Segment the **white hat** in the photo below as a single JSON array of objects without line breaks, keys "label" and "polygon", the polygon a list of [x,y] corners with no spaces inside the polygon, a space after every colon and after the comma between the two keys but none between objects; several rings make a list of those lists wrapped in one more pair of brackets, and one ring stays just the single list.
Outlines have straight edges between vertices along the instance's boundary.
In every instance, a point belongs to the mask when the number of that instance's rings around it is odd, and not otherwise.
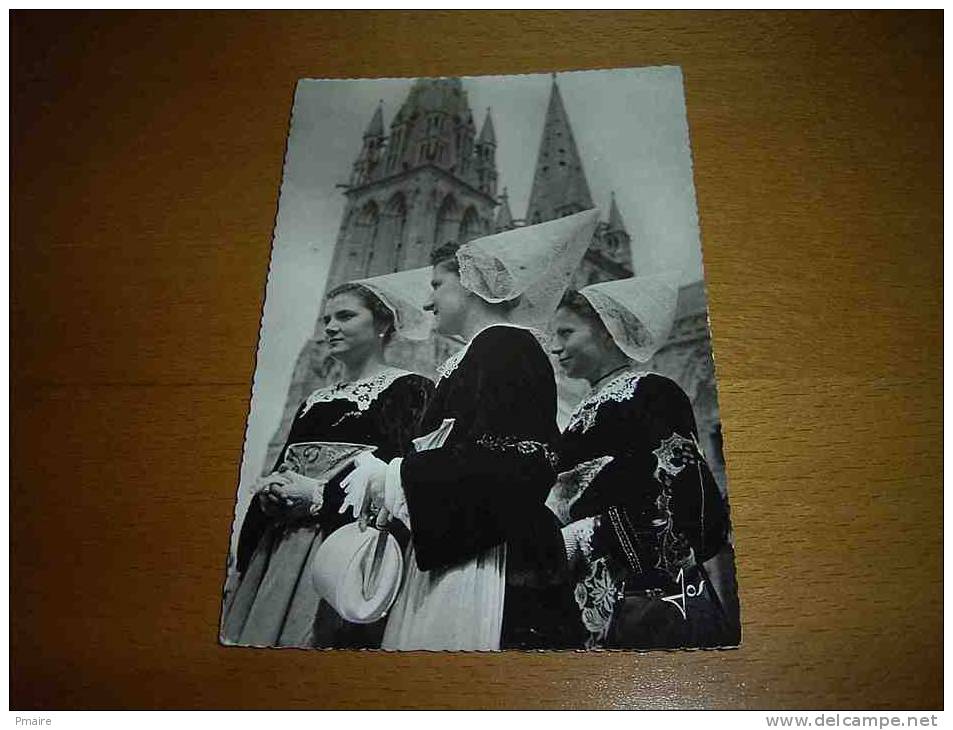
[{"label": "white hat", "polygon": [[424,340],[428,338],[433,328],[433,315],[423,309],[430,286],[432,268],[428,266],[349,282],[365,287],[378,297],[393,315],[396,335],[411,340]]},{"label": "white hat", "polygon": [[579,293],[586,298],[598,315],[616,344],[627,356],[638,362],[647,362],[666,343],[674,321],[679,292],[678,272],[666,272],[657,274],[604,282],[583,287]]},{"label": "white hat", "polygon": [[325,600],[347,621],[361,624],[372,623],[382,618],[394,603],[400,588],[403,572],[403,557],[398,541],[389,533],[370,527],[361,532],[356,522],[344,526],[332,533],[320,546],[313,557],[311,567],[313,583],[318,594]]},{"label": "white hat", "polygon": [[565,217],[476,239],[464,244],[457,252],[462,286],[489,302],[496,303],[520,299],[509,315],[512,322],[530,327],[543,328],[554,312],[572,276],[585,254],[598,221],[598,209],[592,209]]}]

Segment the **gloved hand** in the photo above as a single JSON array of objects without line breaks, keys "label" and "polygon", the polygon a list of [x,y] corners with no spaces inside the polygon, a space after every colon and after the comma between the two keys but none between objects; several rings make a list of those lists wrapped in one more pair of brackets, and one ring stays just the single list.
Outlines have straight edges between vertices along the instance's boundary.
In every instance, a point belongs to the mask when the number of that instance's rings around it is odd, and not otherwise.
[{"label": "gloved hand", "polygon": [[366,452],[355,458],[355,469],[342,480],[341,485],[345,492],[345,498],[339,512],[343,514],[351,507],[361,530],[365,529],[368,522],[375,517],[383,506],[384,498],[384,488],[387,463]]}]

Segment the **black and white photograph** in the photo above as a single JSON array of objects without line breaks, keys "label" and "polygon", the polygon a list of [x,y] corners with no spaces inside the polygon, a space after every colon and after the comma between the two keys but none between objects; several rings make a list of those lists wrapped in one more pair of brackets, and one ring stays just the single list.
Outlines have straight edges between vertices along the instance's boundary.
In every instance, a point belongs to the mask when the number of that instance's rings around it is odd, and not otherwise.
[{"label": "black and white photograph", "polygon": [[295,90],[230,540],[227,549],[219,639],[227,646],[408,651],[636,650],[738,647],[741,641],[734,540],[682,72],[667,66],[509,76],[301,80]]}]

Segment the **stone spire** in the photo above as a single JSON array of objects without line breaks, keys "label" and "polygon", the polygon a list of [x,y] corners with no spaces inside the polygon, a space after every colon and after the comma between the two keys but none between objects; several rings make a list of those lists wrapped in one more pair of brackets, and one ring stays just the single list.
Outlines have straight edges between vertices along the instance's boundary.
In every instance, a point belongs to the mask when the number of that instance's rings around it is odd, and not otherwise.
[{"label": "stone spire", "polygon": [[627,231],[613,192],[611,198],[609,216],[600,248],[609,259],[631,271],[632,267],[631,254],[631,237]]},{"label": "stone spire", "polygon": [[611,195],[611,201],[608,222],[608,226],[607,230],[610,232],[625,232],[626,228],[620,212],[617,205],[614,193],[614,190]]},{"label": "stone spire", "polygon": [[383,103],[381,100],[364,134],[364,138],[375,137],[384,137],[383,110]]},{"label": "stone spire", "polygon": [[479,136],[479,143],[482,144],[496,145],[495,131],[490,108],[488,107],[484,123]]},{"label": "stone spire", "polygon": [[380,102],[363,136],[362,149],[352,167],[352,173],[350,182],[351,186],[360,186],[370,182],[381,174],[381,158],[384,151],[384,131],[382,102]]},{"label": "stone spire", "polygon": [[500,198],[500,204],[496,214],[494,225],[494,230],[497,232],[510,229],[514,227],[513,218],[509,204],[507,188],[504,188]]},{"label": "stone spire", "polygon": [[492,118],[491,111],[488,107],[484,122],[474,152],[475,158],[476,186],[483,192],[495,198],[498,178],[495,159],[496,145],[495,133]]},{"label": "stone spire", "polygon": [[534,179],[526,219],[530,224],[549,220],[593,207],[590,191],[558,85],[554,75],[551,88],[550,97],[537,160]]}]

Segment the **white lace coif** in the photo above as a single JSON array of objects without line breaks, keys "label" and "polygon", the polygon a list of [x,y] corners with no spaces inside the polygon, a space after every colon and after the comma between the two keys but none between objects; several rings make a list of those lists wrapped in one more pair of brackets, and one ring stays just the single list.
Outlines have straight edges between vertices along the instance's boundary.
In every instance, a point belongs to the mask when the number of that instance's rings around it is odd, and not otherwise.
[{"label": "white lace coif", "polygon": [[433,317],[431,313],[424,311],[423,306],[430,288],[431,266],[416,269],[406,270],[352,282],[371,290],[394,315],[395,331],[398,336],[412,340],[426,340],[432,331]]},{"label": "white lace coif", "polygon": [[461,284],[488,302],[495,303],[520,299],[508,318],[511,322],[531,327],[543,328],[554,312],[572,276],[589,245],[598,220],[598,209],[590,210],[535,225],[522,227],[474,240],[462,246],[457,252]]},{"label": "white lace coif", "polygon": [[585,287],[579,291],[589,302],[597,313],[618,347],[629,357],[638,362],[647,362],[666,342],[674,321],[679,291],[678,278],[676,272],[666,272],[658,274],[604,282]]}]

